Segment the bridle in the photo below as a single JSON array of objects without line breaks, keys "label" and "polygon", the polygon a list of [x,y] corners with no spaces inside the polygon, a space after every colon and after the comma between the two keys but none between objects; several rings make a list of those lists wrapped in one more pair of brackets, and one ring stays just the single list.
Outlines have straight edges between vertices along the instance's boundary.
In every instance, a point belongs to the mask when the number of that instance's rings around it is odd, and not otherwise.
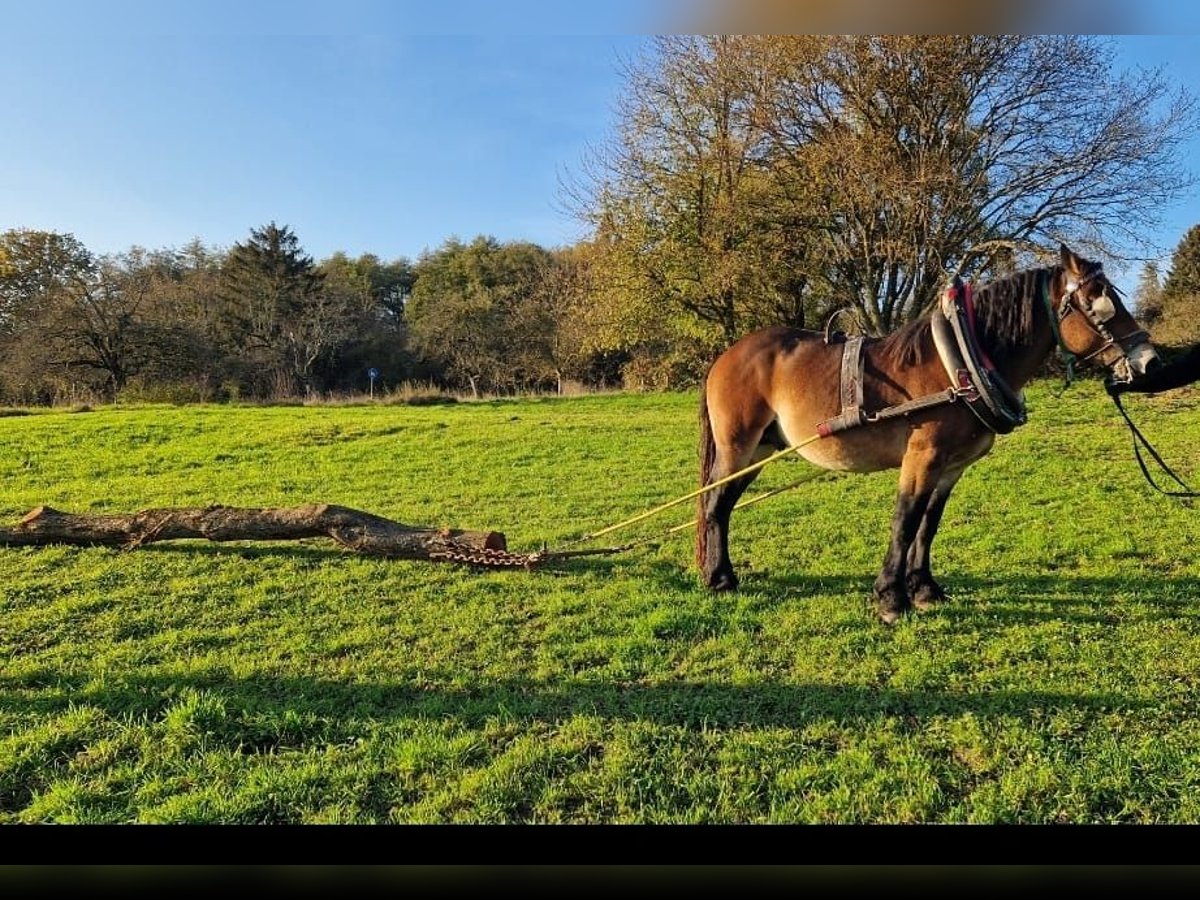
[{"label": "bridle", "polygon": [[[1119,382],[1132,382],[1133,373],[1128,361],[1128,354],[1133,348],[1150,340],[1149,332],[1139,328],[1119,338],[1115,337],[1107,325],[1117,314],[1116,304],[1109,294],[1110,285],[1103,276],[1102,267],[1097,266],[1081,280],[1069,279],[1055,309],[1051,306],[1048,275],[1042,286],[1042,293],[1060,355],[1066,361],[1069,380],[1073,362],[1077,359],[1087,362],[1095,360],[1111,372],[1113,380]],[[1085,327],[1102,340],[1097,349],[1082,357],[1067,347],[1062,336],[1062,324],[1072,316],[1082,316]],[[1089,301],[1080,293],[1087,285],[1104,278],[1104,286],[1100,295]]]},{"label": "bridle", "polygon": [[[1106,325],[1116,314],[1116,305],[1108,293],[1109,285],[1107,280],[1100,296],[1089,302],[1080,299],[1080,290],[1103,275],[1101,267],[1097,266],[1082,280],[1069,279],[1056,308],[1050,300],[1049,275],[1043,277],[1041,293],[1059,352],[1066,366],[1067,384],[1071,382],[1074,361],[1079,358],[1086,362],[1095,359],[1109,370],[1107,384],[1128,383],[1134,379],[1128,360],[1128,351],[1150,339],[1149,332],[1139,328],[1117,339]],[[1176,498],[1192,498],[1200,496],[1200,492],[1193,491],[1165,462],[1128,415],[1117,392],[1108,391],[1131,433],[1135,458],[1147,482],[1159,493]],[[1082,315],[1088,328],[1102,340],[1101,347],[1081,358],[1067,347],[1062,337],[1061,323],[1073,315]],[[1142,455],[1143,446],[1155,462],[1182,490],[1166,490],[1154,480]]]}]

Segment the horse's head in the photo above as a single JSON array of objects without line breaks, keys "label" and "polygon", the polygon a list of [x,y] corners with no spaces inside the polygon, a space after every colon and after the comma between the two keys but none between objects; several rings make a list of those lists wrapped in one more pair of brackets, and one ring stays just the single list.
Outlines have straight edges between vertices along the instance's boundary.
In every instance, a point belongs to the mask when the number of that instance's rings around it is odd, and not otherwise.
[{"label": "horse's head", "polygon": [[1081,258],[1065,246],[1060,246],[1060,267],[1050,285],[1050,299],[1057,318],[1060,343],[1065,350],[1085,361],[1095,360],[1108,369],[1114,382],[1128,382],[1159,367],[1161,362],[1146,332],[1124,306],[1119,292],[1104,274],[1102,264]]}]

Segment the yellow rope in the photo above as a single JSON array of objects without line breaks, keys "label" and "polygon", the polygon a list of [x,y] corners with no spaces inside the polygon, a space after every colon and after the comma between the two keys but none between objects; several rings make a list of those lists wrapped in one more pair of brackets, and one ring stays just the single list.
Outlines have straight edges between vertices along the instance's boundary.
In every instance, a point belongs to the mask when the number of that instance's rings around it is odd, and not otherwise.
[{"label": "yellow rope", "polygon": [[576,543],[592,539],[644,520],[670,508],[697,497],[743,476],[748,473],[762,468],[771,462],[783,456],[797,452],[804,447],[820,439],[823,435],[817,434],[799,443],[788,447],[742,469],[689,493],[625,520],[609,526],[580,538]]},{"label": "yellow rope", "polygon": [[[819,471],[804,478],[795,481],[789,484],[758,494],[750,498],[741,500],[735,505],[734,510],[741,509],[783,493],[822,476],[837,474],[832,472]],[[691,519],[667,530],[664,534],[673,534],[696,526],[696,519]]]}]

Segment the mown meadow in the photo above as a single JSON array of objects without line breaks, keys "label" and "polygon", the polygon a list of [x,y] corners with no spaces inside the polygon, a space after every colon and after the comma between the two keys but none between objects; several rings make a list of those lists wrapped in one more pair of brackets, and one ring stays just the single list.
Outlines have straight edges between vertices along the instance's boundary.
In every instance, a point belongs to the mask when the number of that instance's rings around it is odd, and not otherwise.
[{"label": "mown meadow", "polygon": [[[1028,390],[1030,420],[966,473],[950,503],[934,549],[934,566],[951,599],[888,629],[878,621],[868,596],[887,542],[897,473],[827,476],[735,514],[731,542],[743,589],[713,596],[698,584],[689,529],[622,554],[561,561],[536,570],[493,571],[355,556],[320,540],[286,543],[162,542],[131,551],[72,547],[0,548],[0,823],[1200,823],[1200,508],[1154,493],[1136,468],[1128,432],[1097,381],[1035,383]],[[503,530],[513,551],[555,547],[696,487],[696,393],[520,399],[433,405],[99,407],[91,411],[11,410],[0,418],[0,520],[9,525],[41,503],[74,512],[128,512],[156,506],[341,504],[409,523]],[[1200,392],[1128,398],[1128,410],[1182,476],[1200,485]],[[690,503],[598,543],[649,537],[691,517]],[[772,463],[751,490],[768,490],[815,470],[798,460]]]}]

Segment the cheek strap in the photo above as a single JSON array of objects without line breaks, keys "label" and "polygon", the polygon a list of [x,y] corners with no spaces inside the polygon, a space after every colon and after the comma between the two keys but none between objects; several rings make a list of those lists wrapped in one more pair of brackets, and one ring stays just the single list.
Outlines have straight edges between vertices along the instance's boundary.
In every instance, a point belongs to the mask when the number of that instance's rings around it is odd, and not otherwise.
[{"label": "cheek strap", "polygon": [[[1067,349],[1063,341],[1059,324],[1060,315],[1053,309],[1049,293],[1049,274],[1044,272],[1039,277],[1039,291],[1055,341],[1058,353],[1065,366],[1066,373],[1065,377],[1064,388],[1070,386],[1074,378],[1074,363],[1077,355]],[[1067,286],[1073,290],[1078,287],[1077,283],[1072,281]],[[1070,290],[1064,296],[1064,309],[1070,307],[1065,304],[1066,298],[1070,297]]]}]

